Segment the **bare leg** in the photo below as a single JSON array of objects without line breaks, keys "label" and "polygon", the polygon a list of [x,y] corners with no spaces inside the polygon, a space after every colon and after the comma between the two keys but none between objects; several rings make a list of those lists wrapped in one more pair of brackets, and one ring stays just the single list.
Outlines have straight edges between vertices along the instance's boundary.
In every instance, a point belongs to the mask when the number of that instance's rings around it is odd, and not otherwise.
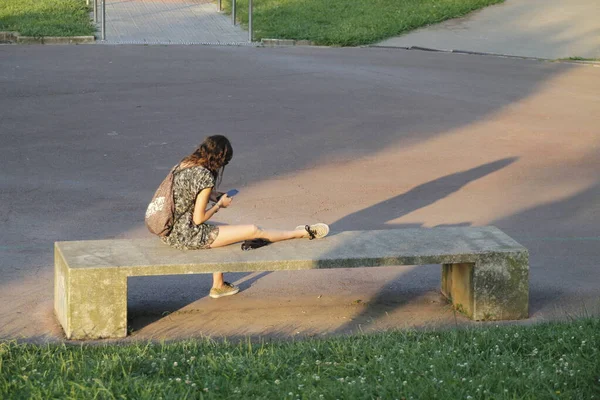
[{"label": "bare leg", "polygon": [[222,287],[224,283],[224,279],[223,274],[222,272],[216,272],[214,273],[213,274],[213,283],[212,287],[215,288],[220,288]]},{"label": "bare leg", "polygon": [[308,238],[308,233],[304,230],[288,230],[290,231],[279,230],[263,229],[255,225],[226,225],[222,226],[219,226],[219,233],[217,237],[211,245],[211,248],[223,247],[234,243],[252,239],[264,239],[272,242],[276,242],[284,240],[299,238]]},{"label": "bare leg", "polygon": [[[219,225],[219,234],[210,247],[215,248],[226,246],[235,243],[247,240],[261,238],[273,242],[298,238],[306,238],[309,236],[306,230],[294,230],[290,231],[263,229],[255,225]],[[213,274],[213,288],[221,288],[224,283],[223,274],[219,272]]]}]

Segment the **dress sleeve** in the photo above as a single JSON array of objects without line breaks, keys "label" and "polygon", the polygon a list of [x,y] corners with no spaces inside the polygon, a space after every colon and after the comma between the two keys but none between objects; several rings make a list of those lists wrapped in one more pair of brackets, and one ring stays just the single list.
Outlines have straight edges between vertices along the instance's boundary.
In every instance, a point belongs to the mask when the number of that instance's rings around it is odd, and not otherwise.
[{"label": "dress sleeve", "polygon": [[203,168],[194,168],[193,174],[190,178],[190,185],[192,192],[196,195],[201,191],[206,188],[211,188],[215,186],[215,180],[212,174],[207,169]]}]

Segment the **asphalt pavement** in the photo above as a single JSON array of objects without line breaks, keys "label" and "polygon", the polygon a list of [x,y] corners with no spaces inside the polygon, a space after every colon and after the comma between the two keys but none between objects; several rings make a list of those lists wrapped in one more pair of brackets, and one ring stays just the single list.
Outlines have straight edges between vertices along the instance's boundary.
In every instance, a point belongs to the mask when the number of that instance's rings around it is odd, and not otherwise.
[{"label": "asphalt pavement", "polygon": [[[320,221],[331,224],[333,234],[347,230],[496,225],[530,250],[530,318],[520,324],[600,314],[600,234],[600,132],[600,68],[592,65],[380,48],[265,48],[218,46],[0,46],[0,265],[0,339],[63,340],[53,313],[53,242],[68,240],[150,237],[143,224],[144,209],[167,170],[209,134],[226,134],[234,145],[234,158],[226,170],[221,188],[240,190],[231,207],[217,214],[219,223],[253,223],[278,229]],[[455,314],[439,294],[441,267],[432,265],[338,270],[296,271],[226,275],[243,289],[237,296],[215,300],[208,298],[211,277],[202,275],[134,278],[129,280],[129,321],[133,332],[128,340],[203,336],[306,337],[413,327],[484,325]]]}]

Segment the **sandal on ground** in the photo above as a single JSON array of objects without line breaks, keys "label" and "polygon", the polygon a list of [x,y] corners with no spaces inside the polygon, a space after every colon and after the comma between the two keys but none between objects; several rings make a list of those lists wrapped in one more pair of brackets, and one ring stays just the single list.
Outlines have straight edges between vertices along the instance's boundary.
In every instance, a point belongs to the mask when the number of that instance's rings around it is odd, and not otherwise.
[{"label": "sandal on ground", "polygon": [[329,225],[322,223],[319,223],[311,225],[297,226],[296,230],[304,229],[308,232],[310,240],[315,239],[320,239],[328,235],[329,231]]}]

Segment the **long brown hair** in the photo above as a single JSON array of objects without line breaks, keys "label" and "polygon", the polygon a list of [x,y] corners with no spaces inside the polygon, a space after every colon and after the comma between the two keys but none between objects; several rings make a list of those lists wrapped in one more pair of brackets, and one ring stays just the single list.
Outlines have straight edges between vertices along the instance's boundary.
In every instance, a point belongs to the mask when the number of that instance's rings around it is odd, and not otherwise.
[{"label": "long brown hair", "polygon": [[180,164],[180,168],[186,168],[198,166],[202,166],[210,171],[215,179],[217,186],[220,182],[225,166],[229,163],[233,156],[233,150],[230,142],[224,135],[214,135],[206,138],[197,148],[194,152],[183,159]]}]

